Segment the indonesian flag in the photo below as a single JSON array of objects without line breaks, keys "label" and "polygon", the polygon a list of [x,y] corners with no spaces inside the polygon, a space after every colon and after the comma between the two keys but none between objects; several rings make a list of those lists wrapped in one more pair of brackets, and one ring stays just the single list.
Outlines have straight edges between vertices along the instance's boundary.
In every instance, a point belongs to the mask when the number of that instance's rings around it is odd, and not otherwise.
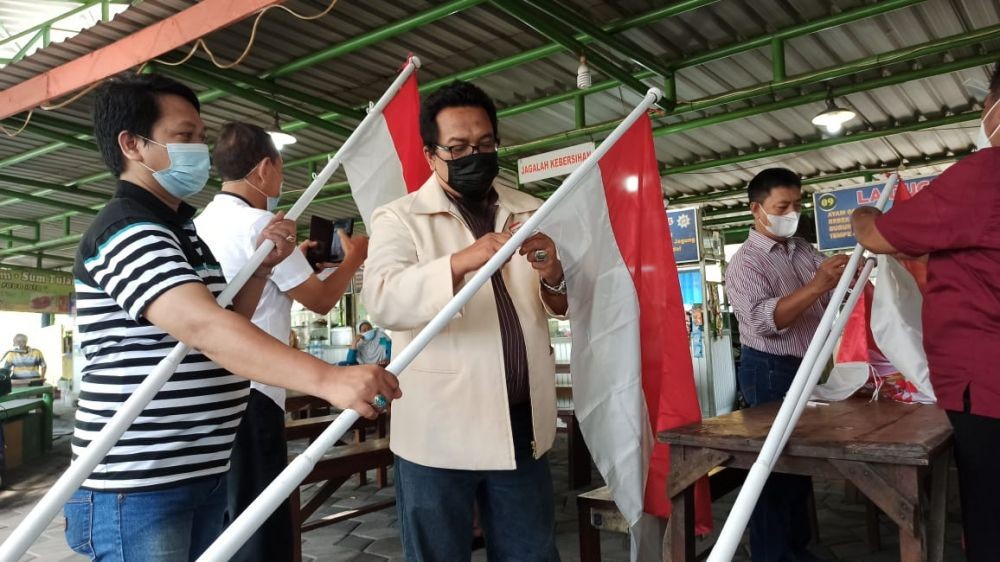
[{"label": "indonesian flag", "polygon": [[342,161],[351,189],[353,198],[366,225],[370,226],[371,215],[378,208],[418,189],[427,179],[429,171],[423,155],[419,126],[420,99],[415,71],[406,81],[387,106],[377,122],[359,137],[348,153],[342,155]]},{"label": "indonesian flag", "polygon": [[[922,342],[922,293],[926,278],[926,264],[911,260],[899,260],[892,256],[880,255],[877,259],[877,276],[875,286],[868,282],[845,326],[836,355],[834,367],[825,383],[816,387],[812,395],[815,399],[834,401],[846,399],[863,388],[877,396],[909,403],[934,403],[935,397],[929,378],[929,370]],[[894,196],[894,205],[904,204],[911,196],[904,183],[900,182]]]},{"label": "indonesian flag", "polygon": [[[922,303],[927,274],[926,264],[918,261],[908,260],[899,260],[892,256],[878,256],[878,275],[871,308],[871,328],[874,339],[884,355],[904,378],[899,400],[917,402],[932,402],[936,400],[930,380],[928,363],[923,346],[922,323]],[[912,196],[901,181],[895,193],[894,206],[904,205]]]},{"label": "indonesian flag", "polygon": [[[643,116],[620,138],[554,211],[543,221],[540,229],[556,242],[565,271],[572,322],[572,368],[574,406],[586,443],[618,506],[633,529],[633,558],[648,559],[647,544],[658,554],[662,535],[638,531],[652,521],[642,514],[668,518],[671,507],[665,492],[669,465],[669,448],[655,441],[655,432],[701,421],[681,295],[648,116]],[[701,481],[696,492],[698,531],[707,532],[712,526],[707,482]]]}]

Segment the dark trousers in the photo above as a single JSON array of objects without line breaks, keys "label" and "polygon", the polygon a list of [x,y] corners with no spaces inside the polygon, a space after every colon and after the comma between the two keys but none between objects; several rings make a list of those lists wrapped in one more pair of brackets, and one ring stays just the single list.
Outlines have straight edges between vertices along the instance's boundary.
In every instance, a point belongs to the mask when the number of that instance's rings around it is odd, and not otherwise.
[{"label": "dark trousers", "polygon": [[965,412],[948,411],[947,415],[954,431],[954,450],[958,472],[960,498],[967,560],[971,562],[1000,562],[1000,509],[1000,419],[968,413],[968,405]]},{"label": "dark trousers", "polygon": [[[284,426],[285,413],[273,400],[256,390],[251,390],[245,414],[236,434],[228,479],[228,521],[234,521],[287,465],[288,452]],[[230,560],[241,561],[281,562],[292,559],[293,549],[292,521],[289,503],[286,499]]]},{"label": "dark trousers", "polygon": [[516,463],[516,469],[483,471],[441,469],[416,464],[397,456],[395,466],[395,485],[402,540],[407,562],[461,562],[470,560],[473,535],[473,509],[478,503],[485,539],[488,559],[492,562],[559,562],[555,541],[554,498],[548,456],[537,459],[532,457],[530,405],[526,416],[517,406],[512,414]]},{"label": "dark trousers", "polygon": [[[766,483],[750,520],[750,543],[753,562],[783,562],[812,559],[806,549],[811,539],[810,518],[808,502],[812,484],[810,477],[790,474],[773,473]],[[801,362],[800,358],[774,355],[743,347],[741,353],[741,363],[738,378],[743,395],[750,406],[782,400],[790,385]]]}]

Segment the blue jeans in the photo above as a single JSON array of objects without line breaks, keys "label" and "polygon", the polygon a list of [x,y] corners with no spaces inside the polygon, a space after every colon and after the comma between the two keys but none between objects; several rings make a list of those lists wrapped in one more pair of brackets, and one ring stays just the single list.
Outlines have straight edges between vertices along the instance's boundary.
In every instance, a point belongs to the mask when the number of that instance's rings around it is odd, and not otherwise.
[{"label": "blue jeans", "polygon": [[[812,485],[811,478],[799,475],[773,473],[766,483],[750,520],[750,543],[753,562],[790,562],[815,559],[806,549],[811,539],[810,518],[808,502]],[[741,353],[741,361],[738,379],[745,399],[752,406],[782,400],[789,388],[801,362],[800,358],[768,354],[743,346]]]},{"label": "blue jeans", "polygon": [[227,499],[226,478],[224,474],[183,483],[168,488],[138,492],[104,492],[79,489],[64,506],[66,522],[65,537],[71,549],[91,559],[106,562],[175,562],[195,560],[222,532]]},{"label": "blue jeans", "polygon": [[396,495],[405,557],[408,562],[460,562],[470,560],[473,535],[473,505],[478,503],[486,544],[488,559],[492,562],[559,562],[555,541],[554,501],[550,469],[547,456],[537,459],[532,458],[530,442],[515,447],[517,469],[511,470],[477,471],[441,469],[415,464],[397,456],[395,464]]}]

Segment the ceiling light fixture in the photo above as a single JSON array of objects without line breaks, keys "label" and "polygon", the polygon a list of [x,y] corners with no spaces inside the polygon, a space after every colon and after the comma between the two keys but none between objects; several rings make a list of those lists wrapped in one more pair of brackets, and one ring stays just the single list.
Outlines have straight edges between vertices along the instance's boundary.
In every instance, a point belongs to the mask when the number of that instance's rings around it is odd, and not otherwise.
[{"label": "ceiling light fixture", "polygon": [[815,116],[811,122],[818,127],[823,128],[829,135],[836,135],[842,132],[844,124],[857,116],[854,111],[837,106],[834,102],[832,98],[827,98],[827,109]]},{"label": "ceiling light fixture", "polygon": [[592,78],[591,71],[587,63],[586,55],[580,55],[580,64],[577,71],[577,88],[582,90],[589,89],[592,84]]},{"label": "ceiling light fixture", "polygon": [[281,151],[284,146],[294,144],[298,141],[296,137],[281,130],[278,116],[275,112],[273,128],[267,132],[278,151]]}]

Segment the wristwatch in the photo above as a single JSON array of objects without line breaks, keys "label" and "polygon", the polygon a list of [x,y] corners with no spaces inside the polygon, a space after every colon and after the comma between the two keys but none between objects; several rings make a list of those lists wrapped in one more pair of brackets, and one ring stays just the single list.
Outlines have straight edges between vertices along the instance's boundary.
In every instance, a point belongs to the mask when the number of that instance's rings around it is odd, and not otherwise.
[{"label": "wristwatch", "polygon": [[554,286],[547,283],[544,279],[540,277],[540,283],[543,289],[547,292],[554,295],[563,295],[567,294],[567,285],[565,275],[564,275],[561,280],[558,284]]}]

